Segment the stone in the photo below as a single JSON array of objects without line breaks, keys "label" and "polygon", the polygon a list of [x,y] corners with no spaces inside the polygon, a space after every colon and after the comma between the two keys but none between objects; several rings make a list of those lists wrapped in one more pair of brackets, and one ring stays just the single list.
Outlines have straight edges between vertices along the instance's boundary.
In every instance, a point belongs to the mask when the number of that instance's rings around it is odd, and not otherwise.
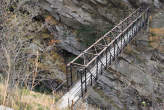
[{"label": "stone", "polygon": [[156,0],[154,2],[154,4],[152,0],[135,0],[137,1],[131,0],[126,0],[116,1],[110,0],[112,1],[104,0],[87,0],[89,1],[81,0],[39,0],[39,5],[44,9],[50,13],[54,18],[56,20],[61,23],[62,23],[62,26],[56,26],[57,31],[59,39],[61,42],[59,46],[76,55],[78,55],[80,51],[78,49],[82,50],[84,44],[80,43],[76,38],[71,38],[78,36],[76,35],[66,39],[64,39],[64,34],[58,34],[60,33],[64,33],[69,30],[70,30],[70,27],[76,30],[78,30],[82,25],[86,25],[93,26],[100,30],[102,32],[103,32],[111,26],[113,26],[116,22],[116,24],[127,14],[122,10],[129,10],[130,6],[132,6],[132,8],[137,7],[144,3],[147,4],[153,4],[158,7],[159,4],[160,6],[160,1]]},{"label": "stone", "polygon": [[0,105],[0,110],[14,110],[14,109],[7,107],[6,107],[2,105]]}]

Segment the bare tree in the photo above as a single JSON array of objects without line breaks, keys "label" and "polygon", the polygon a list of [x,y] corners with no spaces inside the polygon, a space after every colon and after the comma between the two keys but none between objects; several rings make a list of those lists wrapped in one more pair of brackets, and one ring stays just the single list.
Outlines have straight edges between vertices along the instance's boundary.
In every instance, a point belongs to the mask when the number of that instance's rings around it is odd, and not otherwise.
[{"label": "bare tree", "polygon": [[[14,14],[9,11],[8,11],[10,4],[11,6],[11,1],[9,0],[2,0],[2,5],[0,5],[2,10],[1,15],[2,20],[0,26],[1,26],[0,48],[0,63],[1,61],[0,66],[3,72],[3,74],[8,80],[10,87],[15,87],[13,86],[17,83],[20,83],[25,84],[25,82],[30,82],[26,80],[35,80],[33,79],[37,76],[36,75],[32,75],[37,73],[36,60],[34,63],[30,63],[28,60],[34,55],[34,57],[38,55],[38,51],[32,53],[28,52],[30,45],[31,40],[25,37],[35,33],[30,33],[30,29],[26,29],[31,22],[32,22],[28,15],[27,16],[23,15],[25,17],[20,18],[15,14]],[[14,12],[20,14],[22,13],[16,12]],[[39,28],[38,30],[35,31],[39,31]],[[38,59],[38,57],[35,58]]]}]

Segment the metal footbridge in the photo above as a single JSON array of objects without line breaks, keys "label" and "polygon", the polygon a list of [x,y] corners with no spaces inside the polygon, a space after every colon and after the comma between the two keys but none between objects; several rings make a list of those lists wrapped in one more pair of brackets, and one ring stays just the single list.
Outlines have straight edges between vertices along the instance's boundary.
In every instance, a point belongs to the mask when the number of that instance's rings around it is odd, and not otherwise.
[{"label": "metal footbridge", "polygon": [[68,92],[61,98],[60,103],[60,108],[64,108],[68,106],[73,102],[75,102],[79,99],[84,96],[84,95],[87,91],[87,87],[93,84],[93,81],[95,81],[99,78],[97,77],[102,74],[102,70],[107,68],[109,66],[114,62],[117,57],[130,42],[143,27],[147,25],[149,17],[149,10],[151,9],[146,7],[142,7],[137,9],[126,18],[117,25],[103,36],[95,42],[95,43],[85,50],[78,56],[72,61],[67,65],[67,81]]}]

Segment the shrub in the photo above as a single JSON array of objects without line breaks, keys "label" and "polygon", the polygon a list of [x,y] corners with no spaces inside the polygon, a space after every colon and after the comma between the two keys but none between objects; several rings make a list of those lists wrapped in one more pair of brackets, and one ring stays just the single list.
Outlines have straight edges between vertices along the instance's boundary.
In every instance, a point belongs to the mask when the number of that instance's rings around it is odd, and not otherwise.
[{"label": "shrub", "polygon": [[111,26],[110,26],[103,31],[96,29],[96,27],[95,26],[84,25],[80,26],[80,27],[77,31],[77,36],[80,42],[86,46],[88,47],[89,46],[94,43],[94,42],[108,31],[111,29]]}]

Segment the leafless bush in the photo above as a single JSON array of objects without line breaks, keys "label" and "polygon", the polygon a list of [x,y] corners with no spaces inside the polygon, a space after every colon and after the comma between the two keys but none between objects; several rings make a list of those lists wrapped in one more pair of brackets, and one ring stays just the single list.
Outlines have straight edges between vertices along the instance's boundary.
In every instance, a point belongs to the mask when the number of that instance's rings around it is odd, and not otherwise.
[{"label": "leafless bush", "polygon": [[[15,1],[10,2],[12,1],[8,0],[2,0],[2,5],[0,5],[2,10],[1,15],[2,20],[0,25],[2,29],[0,31],[1,31],[0,38],[0,64],[0,71],[2,71],[4,76],[7,78],[7,83],[11,86],[9,87],[14,87],[15,84],[19,83],[24,85],[25,84],[29,85],[26,82],[30,82],[29,80],[31,80],[31,85],[30,83],[31,86],[33,81],[34,84],[34,78],[37,76],[35,75],[37,72],[37,62],[38,56],[36,55],[39,55],[37,49],[34,49],[33,53],[29,52],[31,45],[30,46],[31,40],[32,39],[26,38],[26,36],[30,36],[34,34],[33,30],[38,31],[42,28],[43,28],[43,26],[39,26],[39,28],[35,28],[31,27],[31,25],[35,27],[36,27],[41,24],[34,23],[33,24],[31,19],[33,15],[30,15],[22,14],[17,10],[13,13],[8,10],[10,5]],[[29,62],[29,61],[31,57],[34,57],[34,62]]]}]

